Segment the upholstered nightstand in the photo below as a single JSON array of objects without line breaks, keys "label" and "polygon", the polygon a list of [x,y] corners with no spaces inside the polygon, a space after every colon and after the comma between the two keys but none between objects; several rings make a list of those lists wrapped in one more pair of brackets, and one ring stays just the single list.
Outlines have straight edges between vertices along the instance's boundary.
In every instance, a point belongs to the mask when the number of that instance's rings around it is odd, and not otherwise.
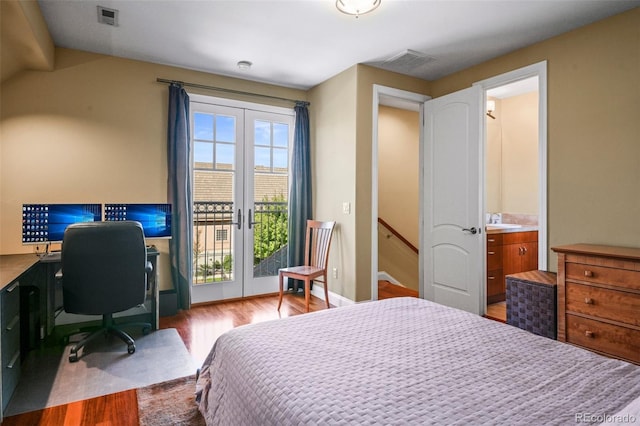
[{"label": "upholstered nightstand", "polygon": [[506,299],[507,323],[538,335],[556,339],[557,333],[557,274],[550,272],[537,270],[506,275]]}]

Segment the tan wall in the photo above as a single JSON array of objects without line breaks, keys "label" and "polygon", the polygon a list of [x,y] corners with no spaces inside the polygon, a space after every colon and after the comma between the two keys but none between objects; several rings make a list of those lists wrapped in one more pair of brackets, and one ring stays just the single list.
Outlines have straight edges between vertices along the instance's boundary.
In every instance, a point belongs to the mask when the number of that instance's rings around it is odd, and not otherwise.
[{"label": "tan wall", "polygon": [[495,120],[487,116],[487,137],[486,204],[487,212],[497,212],[517,214],[538,215],[538,177],[539,173],[538,132],[538,96],[537,91],[508,98],[495,100],[496,108],[493,114]]},{"label": "tan wall", "polygon": [[538,95],[536,91],[527,94],[506,98],[501,101],[502,127],[502,185],[502,209],[498,211],[516,214],[522,214],[537,215],[539,211],[538,206],[539,184],[538,180],[539,172],[538,133]]},{"label": "tan wall", "polygon": [[387,222],[416,247],[419,245],[419,138],[420,132],[418,112],[388,107],[379,106],[378,129],[378,215]]},{"label": "tan wall", "polygon": [[[355,286],[356,278],[354,266],[356,262],[355,205],[356,182],[354,165],[356,160],[355,138],[356,134],[356,67],[352,67],[312,89],[309,94],[312,150],[311,149],[313,182],[313,205],[314,217],[318,220],[335,220],[337,224],[334,234],[330,252],[329,269],[338,268],[338,279],[333,278],[331,273],[328,279],[330,290],[351,300],[355,300]],[[342,212],[344,202],[351,204],[351,212],[348,216]]]},{"label": "tan wall", "polygon": [[[419,147],[420,125],[418,112],[388,107],[380,105],[378,120],[378,216],[391,226],[414,246],[419,247]],[[396,237],[384,232],[378,242],[378,271],[385,271],[408,287],[418,291],[419,275],[417,255],[410,250],[402,247],[404,244]]]},{"label": "tan wall", "polygon": [[[640,7],[630,11],[548,40],[470,68],[434,82],[432,95],[436,97],[468,87],[475,82],[544,60],[548,60],[548,240],[550,246],[580,242],[639,247],[640,243],[640,199],[637,195],[640,181],[640,78]],[[552,270],[557,269],[556,258],[550,251],[548,267]]]},{"label": "tan wall", "polygon": [[492,114],[494,118],[486,117],[486,148],[485,185],[486,197],[485,204],[486,212],[491,213],[502,212],[502,122],[501,99],[491,98],[495,103],[495,109]]},{"label": "tan wall", "polygon": [[[158,77],[304,100],[305,92],[154,64],[58,48],[56,52],[56,66],[53,72],[23,71],[2,83],[0,134],[2,142],[0,156],[0,254],[32,252],[32,247],[21,245],[20,211],[22,203],[94,202],[98,203],[165,202],[167,198],[166,132],[168,86],[155,82]],[[168,243],[163,240],[156,240],[161,255],[160,288],[167,288],[170,284],[168,269]]]},{"label": "tan wall", "polygon": [[55,49],[37,1],[1,0],[0,5],[0,81],[4,81],[24,69],[45,70],[53,70]]}]

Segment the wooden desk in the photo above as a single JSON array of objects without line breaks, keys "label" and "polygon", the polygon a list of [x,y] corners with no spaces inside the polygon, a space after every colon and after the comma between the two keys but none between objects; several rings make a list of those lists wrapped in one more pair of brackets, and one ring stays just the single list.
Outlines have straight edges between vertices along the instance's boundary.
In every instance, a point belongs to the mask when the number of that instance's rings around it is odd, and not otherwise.
[{"label": "wooden desk", "polygon": [[38,263],[39,259],[37,255],[33,254],[13,254],[11,255],[0,255],[0,291],[5,289],[9,285],[17,278],[31,267]]}]

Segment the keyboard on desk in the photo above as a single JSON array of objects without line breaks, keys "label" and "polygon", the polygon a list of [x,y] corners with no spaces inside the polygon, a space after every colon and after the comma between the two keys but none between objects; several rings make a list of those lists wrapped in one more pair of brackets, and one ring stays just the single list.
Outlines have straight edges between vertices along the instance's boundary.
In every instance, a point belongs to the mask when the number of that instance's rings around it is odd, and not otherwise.
[{"label": "keyboard on desk", "polygon": [[49,262],[60,261],[61,259],[61,252],[59,251],[54,251],[56,252],[52,252],[41,254],[39,254],[40,260],[42,261]]}]

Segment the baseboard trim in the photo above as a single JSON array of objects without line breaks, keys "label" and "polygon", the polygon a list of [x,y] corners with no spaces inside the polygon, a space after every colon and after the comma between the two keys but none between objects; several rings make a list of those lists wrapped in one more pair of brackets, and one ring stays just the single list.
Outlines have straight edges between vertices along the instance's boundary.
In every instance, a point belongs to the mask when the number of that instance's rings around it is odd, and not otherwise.
[{"label": "baseboard trim", "polygon": [[378,280],[385,280],[397,285],[401,285],[401,283],[392,276],[385,271],[379,271],[378,274]]},{"label": "baseboard trim", "polygon": [[[328,291],[329,299],[330,304],[336,307],[346,306],[355,304],[355,301],[352,300],[331,291]],[[312,295],[324,300],[324,289],[321,284],[314,282],[311,291]]]}]

